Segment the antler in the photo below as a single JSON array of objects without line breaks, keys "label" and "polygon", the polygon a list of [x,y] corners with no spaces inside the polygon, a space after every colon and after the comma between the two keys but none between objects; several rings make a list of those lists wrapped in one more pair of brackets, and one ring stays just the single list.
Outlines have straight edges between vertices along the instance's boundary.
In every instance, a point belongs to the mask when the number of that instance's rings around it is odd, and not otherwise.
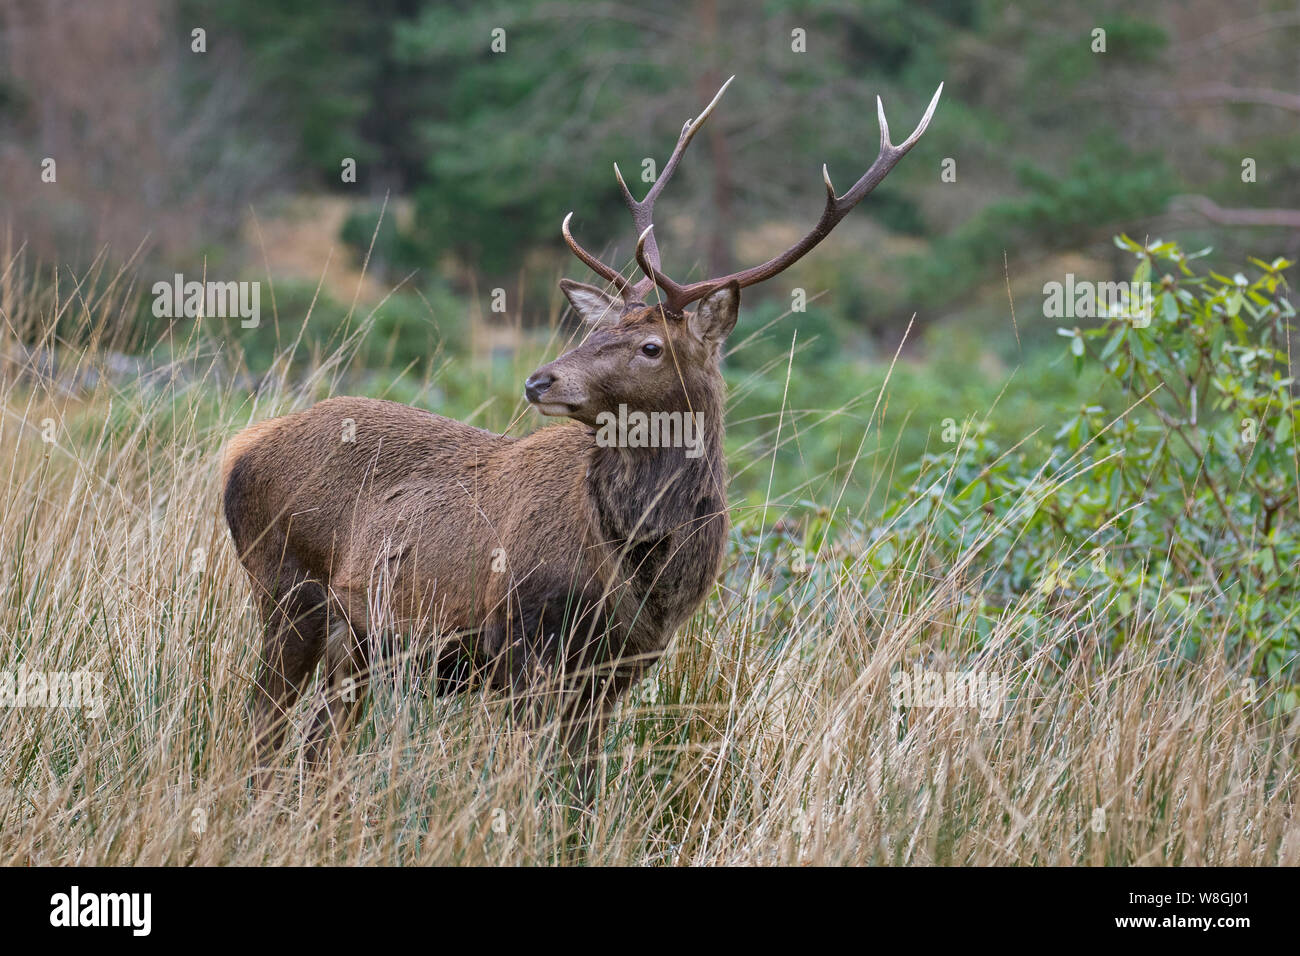
[{"label": "antler", "polygon": [[[654,203],[675,170],[691,141],[712,112],[734,78],[734,74],[724,82],[712,100],[697,118],[686,120],[671,156],[644,199],[638,202],[632,195],[622,176],[617,163],[614,164],[614,172],[637,230],[643,237],[652,224]],[[592,270],[614,284],[626,302],[639,301],[654,287],[652,272],[641,265],[647,277],[634,286],[615,269],[601,261],[578,244],[571,234],[569,223],[573,213],[569,212],[562,225],[562,234],[571,251]],[[660,260],[657,245],[651,235],[646,242],[645,256],[653,265],[653,271],[658,272]],[[638,263],[642,255],[642,242],[638,241]]]},{"label": "antler", "polygon": [[937,107],[943,88],[940,84],[919,124],[902,144],[892,145],[881,98],[877,97],[881,144],[877,158],[859,180],[843,196],[837,196],[825,164],[822,171],[827,196],[824,211],[812,230],[786,251],[762,264],[725,276],[682,285],[661,272],[658,248],[653,235],[653,211],[654,203],[698,129],[708,117],[731,81],[732,77],[722,87],[698,118],[685,124],[676,146],[661,175],[641,202],[635,202],[615,164],[615,173],[639,233],[635,257],[646,278],[633,286],[617,272],[585,251],[571,238],[566,217],[563,229],[565,238],[576,255],[596,272],[617,284],[626,301],[639,299],[655,285],[664,293],[664,304],[669,310],[678,311],[717,288],[735,281],[743,288],[773,277],[791,266],[822,241],[849,212],[881,182],[924,133]]},{"label": "antler", "polygon": [[572,236],[569,225],[574,212],[570,211],[562,222],[562,234],[571,251],[592,270],[614,284],[625,301],[631,301],[636,298],[633,286],[619,271],[607,265],[580,246]]},{"label": "antler", "polygon": [[639,202],[635,200],[626,184],[616,162],[614,166],[615,175],[633,219],[634,225],[639,235],[637,246],[637,259],[646,277],[638,282],[634,290],[638,299],[655,286],[654,277],[660,271],[660,257],[656,241],[652,233],[654,205],[656,200],[675,170],[691,141],[710,115],[735,77],[733,75],[724,82],[714,97],[697,118],[686,120],[670,158],[644,198]]}]

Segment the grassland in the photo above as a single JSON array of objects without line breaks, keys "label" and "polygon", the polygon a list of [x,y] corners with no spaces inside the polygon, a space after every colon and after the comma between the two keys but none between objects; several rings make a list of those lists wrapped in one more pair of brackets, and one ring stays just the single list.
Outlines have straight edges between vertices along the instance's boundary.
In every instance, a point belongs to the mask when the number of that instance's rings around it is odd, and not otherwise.
[{"label": "grassland", "polygon": [[[350,351],[368,329],[363,317],[336,350],[250,380],[221,348],[219,330],[177,339],[161,366],[145,376],[114,374],[118,344],[105,331],[132,295],[126,283],[101,282],[93,298],[71,281],[38,296],[3,288],[5,361],[0,387],[0,670],[91,671],[103,676],[102,708],[0,707],[0,862],[11,864],[1173,864],[1300,865],[1298,713],[1270,705],[1270,687],[1249,684],[1232,622],[1158,609],[1118,645],[1091,604],[1031,589],[980,623],[978,547],[956,563],[941,556],[929,528],[913,526],[888,561],[869,560],[882,537],[865,511],[806,555],[797,522],[760,522],[740,507],[724,579],[660,664],[621,707],[604,741],[598,787],[589,807],[571,800],[551,733],[512,726],[505,702],[480,694],[440,699],[410,658],[387,662],[358,731],[327,773],[310,774],[290,754],[279,789],[261,796],[252,790],[249,713],[259,625],[219,510],[218,450],[238,427],[338,391],[368,387],[350,368]],[[918,669],[993,675],[1007,688],[995,707],[896,706],[890,676]],[[432,363],[405,396],[436,407],[437,371]],[[888,455],[864,455],[854,481],[886,482]],[[827,514],[843,507],[835,480],[804,489]],[[770,461],[733,460],[733,468],[764,473]],[[1183,641],[1189,628],[1217,640]]]}]

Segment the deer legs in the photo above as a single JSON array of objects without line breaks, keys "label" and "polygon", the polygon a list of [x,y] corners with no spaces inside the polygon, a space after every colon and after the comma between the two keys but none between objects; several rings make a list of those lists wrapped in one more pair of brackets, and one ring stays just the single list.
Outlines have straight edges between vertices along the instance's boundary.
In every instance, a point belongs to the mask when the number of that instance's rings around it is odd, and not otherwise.
[{"label": "deer legs", "polygon": [[256,684],[254,704],[254,745],[259,767],[258,777],[263,783],[274,756],[283,744],[288,715],[325,649],[327,620],[326,596],[323,587],[294,567],[282,566],[278,579],[284,584],[279,593],[263,595],[259,601],[265,626],[260,672]]},{"label": "deer legs", "polygon": [[367,635],[354,629],[341,615],[330,627],[325,652],[323,701],[315,714],[307,738],[306,763],[316,765],[323,763],[330,738],[340,741],[353,724],[362,706],[369,680],[371,657]]},{"label": "deer legs", "polygon": [[321,658],[325,658],[325,697],[308,731],[306,758],[309,763],[319,763],[331,733],[337,736],[350,726],[363,700],[370,669],[368,642],[365,633],[358,633],[328,600],[325,589],[286,556],[281,559],[278,579],[284,583],[277,594],[264,595],[260,601],[265,630],[262,655],[253,708],[259,784],[264,786],[275,755],[283,747],[289,715]]}]

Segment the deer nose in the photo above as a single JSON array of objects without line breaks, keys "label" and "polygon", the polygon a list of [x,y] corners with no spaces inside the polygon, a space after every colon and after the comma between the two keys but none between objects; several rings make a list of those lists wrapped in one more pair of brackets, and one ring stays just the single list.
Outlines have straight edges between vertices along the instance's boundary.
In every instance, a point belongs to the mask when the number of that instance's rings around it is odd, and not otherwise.
[{"label": "deer nose", "polygon": [[528,399],[533,402],[539,401],[541,397],[554,382],[556,377],[548,373],[539,372],[528,378],[525,383],[525,393]]}]

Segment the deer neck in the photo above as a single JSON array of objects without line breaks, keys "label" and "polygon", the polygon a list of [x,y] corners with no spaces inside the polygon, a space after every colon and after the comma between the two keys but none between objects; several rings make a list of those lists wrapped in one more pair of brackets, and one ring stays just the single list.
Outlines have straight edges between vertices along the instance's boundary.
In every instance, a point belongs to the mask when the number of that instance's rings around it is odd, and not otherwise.
[{"label": "deer neck", "polygon": [[680,531],[689,535],[705,516],[714,515],[725,509],[727,477],[723,446],[724,422],[717,389],[709,389],[683,411],[633,417],[633,411],[608,424],[614,427],[597,431],[586,481],[605,540],[616,545],[631,545],[659,541]]}]

